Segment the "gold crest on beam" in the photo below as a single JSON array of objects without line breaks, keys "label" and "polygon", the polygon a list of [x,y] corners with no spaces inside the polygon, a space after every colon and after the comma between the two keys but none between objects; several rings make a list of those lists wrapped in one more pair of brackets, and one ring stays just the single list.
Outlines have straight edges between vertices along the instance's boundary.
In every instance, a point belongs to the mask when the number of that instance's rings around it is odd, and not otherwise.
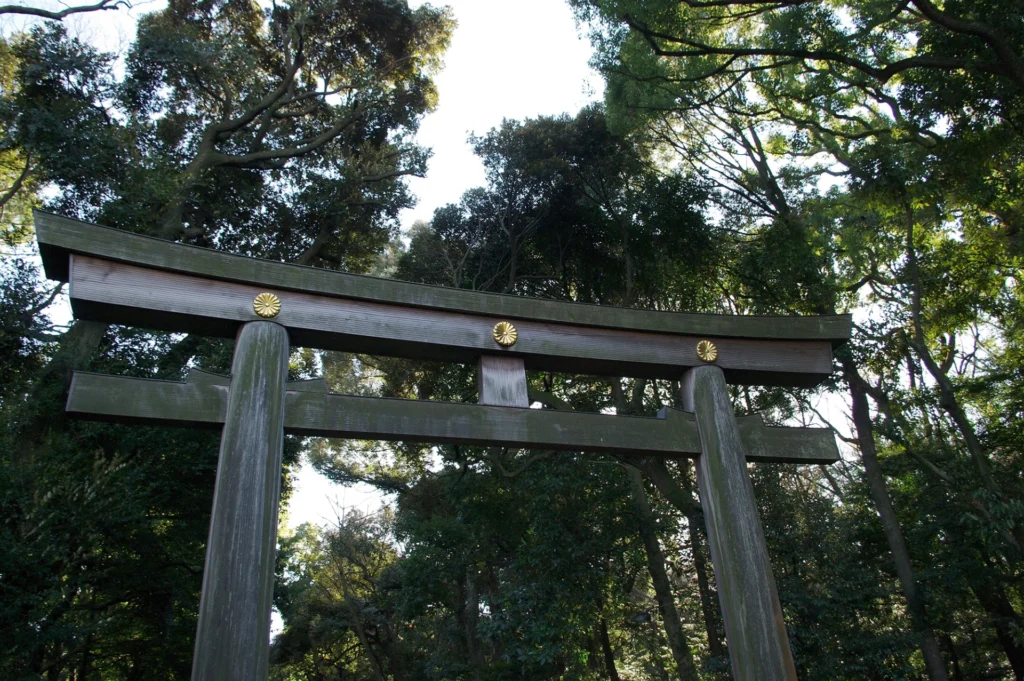
[{"label": "gold crest on beam", "polygon": [[266,318],[273,318],[280,312],[281,306],[281,302],[277,296],[267,291],[256,296],[253,302],[253,308],[255,313],[261,317]]},{"label": "gold crest on beam", "polygon": [[712,363],[717,359],[718,353],[718,349],[713,342],[706,340],[701,340],[696,347],[696,352],[699,358],[705,362]]},{"label": "gold crest on beam", "polygon": [[518,333],[516,328],[510,322],[502,321],[493,326],[492,334],[495,341],[500,345],[507,347],[514,345],[518,338]]}]

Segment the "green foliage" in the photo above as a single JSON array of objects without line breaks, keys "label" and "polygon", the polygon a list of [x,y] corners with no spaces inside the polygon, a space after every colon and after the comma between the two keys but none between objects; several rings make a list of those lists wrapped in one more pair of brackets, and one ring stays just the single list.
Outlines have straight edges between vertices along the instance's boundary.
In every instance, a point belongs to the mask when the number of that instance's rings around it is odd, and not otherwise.
[{"label": "green foliage", "polygon": [[[726,291],[741,311],[815,313],[851,310],[858,325],[853,342],[836,355],[843,373],[835,388],[866,397],[868,416],[855,424],[855,444],[861,447],[871,504],[906,537],[874,547],[902,571],[901,588],[911,620],[894,624],[933,642],[940,659],[911,658],[905,642],[892,646],[884,673],[946,677],[935,668],[944,666],[957,678],[1024,674],[1020,590],[1020,449],[999,447],[989,435],[1017,420],[1018,413],[991,407],[1020,385],[1002,362],[1018,343],[1021,173],[1024,23],[1009,4],[986,0],[935,5],[926,0],[901,4],[804,2],[640,3],[597,0],[573,3],[592,23],[598,62],[607,72],[609,116],[620,130],[642,129],[681,164],[706,174],[721,221],[734,235]],[[795,394],[796,404],[808,407],[819,398]],[[835,671],[809,669],[810,677],[834,678]],[[847,501],[848,485],[829,485]]]},{"label": "green foliage", "polygon": [[[428,153],[409,142],[422,114],[436,103],[432,78],[453,26],[445,11],[398,2],[317,0],[264,6],[243,2],[198,3],[186,0],[142,17],[122,63],[74,37],[57,22],[12,35],[0,47],[0,206],[6,246],[20,248],[31,239],[28,208],[41,203],[50,210],[126,229],[250,255],[361,272],[373,270],[397,234],[397,212],[412,202],[402,178],[422,172]],[[52,327],[45,308],[58,292],[43,286],[25,262],[5,259],[0,294],[0,435],[0,677],[15,679],[180,679],[189,675],[217,451],[216,433],[72,423],[63,418],[65,392],[72,368],[178,380],[191,365],[226,374],[230,369],[232,343],[78,322],[62,334]],[[289,437],[285,451],[284,496],[302,442]],[[48,199],[40,203],[35,194],[45,183]],[[309,370],[297,360],[296,373]]]},{"label": "green foliage", "polygon": [[[576,117],[541,118],[523,123],[508,121],[488,134],[471,140],[487,171],[488,186],[467,192],[460,203],[438,209],[430,226],[413,232],[408,253],[399,262],[396,277],[444,285],[604,304],[658,306],[667,309],[698,309],[713,306],[700,277],[712,277],[715,268],[714,237],[698,209],[707,198],[704,185],[677,173],[663,173],[639,143],[614,135],[607,127],[603,110],[594,107],[582,110]],[[678,300],[667,299],[667,286]]]},{"label": "green foliage", "polygon": [[19,392],[25,389],[31,378],[42,366],[45,352],[56,339],[48,322],[40,313],[52,300],[53,294],[48,295],[42,286],[38,271],[24,259],[11,259],[0,262],[0,387],[0,409],[19,398]]},{"label": "green foliage", "polygon": [[[24,441],[28,424],[60,412],[64,401],[56,394],[33,393],[31,401],[6,401],[2,452],[2,574],[4,651],[0,674],[11,679],[39,678],[34,670],[91,669],[103,678],[123,678],[140,666],[151,670],[153,678],[177,678],[188,674],[208,516],[216,459],[216,434],[202,432],[50,422],[46,432],[29,443]],[[116,371],[118,348],[109,346],[91,366]],[[130,360],[137,372],[154,363],[160,344],[146,353],[134,352]]]},{"label": "green foliage", "polygon": [[[609,678],[600,633],[605,628],[617,672],[630,678],[665,678],[674,665],[655,600],[632,495],[619,459],[548,453],[402,446],[383,459],[380,451],[339,445],[322,448],[316,465],[336,480],[367,482],[396,495],[394,532],[401,553],[398,620],[409,626],[407,640],[425,648],[411,667],[433,678]],[[707,225],[698,212],[707,190],[682,175],[657,173],[644,136],[620,137],[608,130],[600,109],[592,107],[576,117],[505,124],[474,142],[488,169],[488,186],[467,192],[460,204],[439,209],[432,223],[415,227],[409,249],[399,260],[398,276],[434,283],[615,304],[641,304],[664,309],[715,309],[728,304],[709,282],[743,270],[748,281],[800,305],[824,286],[819,254],[833,251],[831,230],[803,248],[795,238],[807,234],[781,219],[754,242],[733,245],[727,231]],[[855,469],[845,469],[840,501],[820,474],[758,469],[755,482],[801,678],[915,678],[914,648],[875,517]],[[699,514],[667,503],[661,488],[652,488],[657,530],[672,579],[673,598],[700,669],[707,679],[727,676],[728,663],[710,640],[721,636],[713,585],[695,585],[692,574],[709,581],[707,547],[690,530],[702,521]],[[678,387],[640,381],[622,385],[590,378],[541,373],[528,376],[538,399],[560,407],[652,414]],[[385,395],[470,402],[474,397],[473,374],[460,368],[378,361]],[[797,411],[781,394],[746,394],[748,406],[786,417]],[[688,497],[694,486],[690,471],[684,466],[672,473]],[[772,301],[749,301],[774,311]]]},{"label": "green foliage", "polygon": [[[279,5],[179,0],[143,18],[122,64],[73,37],[58,22],[40,26],[0,43],[0,218],[8,251],[29,244],[28,209],[35,205],[135,231],[249,255],[462,288],[647,309],[750,313],[854,313],[856,337],[836,353],[838,372],[819,393],[735,389],[738,412],[760,411],[773,421],[812,420],[853,401],[855,419],[847,461],[829,470],[758,466],[752,476],[800,679],[942,679],[925,655],[928,640],[951,678],[1018,678],[1024,671],[1021,548],[1024,536],[1021,267],[1023,20],[1010,0],[905,3],[579,0],[572,3],[589,25],[608,85],[606,103],[569,116],[506,122],[471,142],[484,164],[487,181],[412,230],[406,249],[397,238],[397,213],[412,202],[402,177],[423,173],[428,152],[410,142],[421,117],[437,103],[432,81],[453,25],[446,11],[385,0],[307,0]],[[273,644],[273,678],[337,680],[670,679],[689,655],[702,680],[729,678],[710,559],[690,465],[577,454],[288,439],[284,491],[300,451],[331,480],[375,485],[393,504],[377,515],[344,514],[328,530],[306,526],[281,540],[275,601],[285,627]],[[216,455],[215,433],[67,422],[62,412],[68,375],[73,368],[176,379],[190,366],[229,372],[232,343],[78,322],[61,334],[45,314],[55,296],[25,259],[6,258],[0,280],[0,677],[14,679],[175,679],[188,677]],[[468,402],[476,400],[474,368],[298,350],[290,363],[294,377],[322,374],[338,392]],[[677,384],[530,372],[531,397],[543,408],[646,414],[679,401]],[[678,613],[683,631],[670,634],[658,600]]]}]

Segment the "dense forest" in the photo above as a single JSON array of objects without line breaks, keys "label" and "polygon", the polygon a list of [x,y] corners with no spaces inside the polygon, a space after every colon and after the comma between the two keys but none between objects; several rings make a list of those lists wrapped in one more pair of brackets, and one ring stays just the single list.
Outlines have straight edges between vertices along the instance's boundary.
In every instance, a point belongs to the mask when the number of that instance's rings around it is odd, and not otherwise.
[{"label": "dense forest", "polygon": [[[62,411],[72,369],[180,380],[191,366],[227,374],[232,342],[86,322],[58,323],[50,312],[63,290],[43,278],[33,255],[32,208],[213,249],[297,264],[475,290],[643,309],[740,314],[854,314],[854,339],[837,351],[832,378],[818,390],[732,388],[736,414],[761,413],[770,423],[833,425],[845,456],[838,466],[754,465],[750,468],[798,673],[804,681],[1024,679],[1024,14],[1020,0],[570,0],[605,82],[604,102],[562,116],[510,121],[470,139],[487,181],[403,234],[398,213],[414,201],[405,178],[426,173],[429,151],[414,143],[418,125],[438,103],[435,84],[456,20],[449,10],[397,0],[171,0],[166,9],[144,14],[123,54],[105,54],[67,30],[68,13],[7,6],[0,11],[38,18],[0,44],[0,679],[73,681],[188,679],[217,457],[217,433],[68,421]],[[344,513],[331,527],[306,525],[280,535],[275,603],[283,628],[271,645],[272,678],[279,681],[720,680],[731,674],[693,465],[684,460],[288,437],[285,448],[284,507],[294,469],[304,461],[335,482],[371,484],[390,500],[379,514]],[[293,378],[324,377],[335,392],[475,403],[475,367],[300,349],[291,354]],[[652,415],[663,405],[680,406],[679,383],[529,372],[530,398],[538,408]],[[121,12],[110,0],[80,10]]]}]

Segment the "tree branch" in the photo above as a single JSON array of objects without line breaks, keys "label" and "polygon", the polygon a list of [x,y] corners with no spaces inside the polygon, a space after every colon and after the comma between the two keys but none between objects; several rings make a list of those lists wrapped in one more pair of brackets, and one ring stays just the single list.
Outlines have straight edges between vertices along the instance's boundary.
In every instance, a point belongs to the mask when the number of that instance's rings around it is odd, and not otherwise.
[{"label": "tree branch", "polygon": [[[970,66],[998,75],[1007,75],[1004,69],[978,64],[971,64],[965,60],[949,57],[921,55],[907,58],[879,67],[842,53],[825,50],[717,47],[709,44],[679,36],[674,36],[649,29],[630,16],[625,16],[624,22],[643,36],[656,55],[664,57],[699,57],[714,56],[737,57],[775,57],[794,58],[802,60],[832,62],[850,67],[884,83],[896,75],[912,68],[930,68],[944,70],[965,70]],[[686,49],[668,50],[658,45],[658,40],[685,46]]]},{"label": "tree branch", "polygon": [[919,9],[924,16],[934,23],[956,33],[970,35],[980,38],[991,48],[1005,68],[1007,74],[1024,91],[1024,60],[1013,48],[1010,44],[997,30],[990,26],[976,21],[968,21],[957,18],[942,11],[929,0],[912,0],[914,5]]},{"label": "tree branch", "polygon": [[30,156],[26,153],[25,165],[18,177],[11,186],[0,198],[0,208],[5,206],[21,188],[31,169],[31,163]]},{"label": "tree branch", "polygon": [[51,11],[37,8],[18,5],[8,5],[0,6],[0,15],[7,14],[26,15],[59,21],[72,14],[82,13],[102,10],[117,9],[122,6],[130,8],[132,4],[127,0],[102,0],[96,4],[74,7],[69,7],[60,11]]}]

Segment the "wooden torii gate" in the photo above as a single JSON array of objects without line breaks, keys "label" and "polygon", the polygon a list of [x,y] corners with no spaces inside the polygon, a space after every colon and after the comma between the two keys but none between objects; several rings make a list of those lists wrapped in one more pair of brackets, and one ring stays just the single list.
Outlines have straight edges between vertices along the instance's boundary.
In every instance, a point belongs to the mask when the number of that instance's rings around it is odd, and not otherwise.
[{"label": "wooden torii gate", "polygon": [[[796,673],[747,469],[747,461],[829,464],[839,459],[834,438],[827,429],[770,428],[758,416],[735,418],[726,383],[812,387],[832,373],[832,348],[850,338],[850,316],[766,317],[671,313],[594,306],[427,286],[229,255],[36,212],[36,236],[47,277],[67,283],[75,318],[236,339],[231,378],[193,371],[184,383],[75,372],[66,409],[78,417],[121,422],[223,428],[193,661],[192,681],[258,681],[267,677],[283,434],[414,441],[694,458],[734,677],[738,681],[795,681]],[[292,345],[370,354],[479,364],[478,405],[329,394],[323,381],[287,382],[288,357]],[[664,408],[656,419],[529,409],[525,368],[584,374],[681,380],[684,411]]]}]

